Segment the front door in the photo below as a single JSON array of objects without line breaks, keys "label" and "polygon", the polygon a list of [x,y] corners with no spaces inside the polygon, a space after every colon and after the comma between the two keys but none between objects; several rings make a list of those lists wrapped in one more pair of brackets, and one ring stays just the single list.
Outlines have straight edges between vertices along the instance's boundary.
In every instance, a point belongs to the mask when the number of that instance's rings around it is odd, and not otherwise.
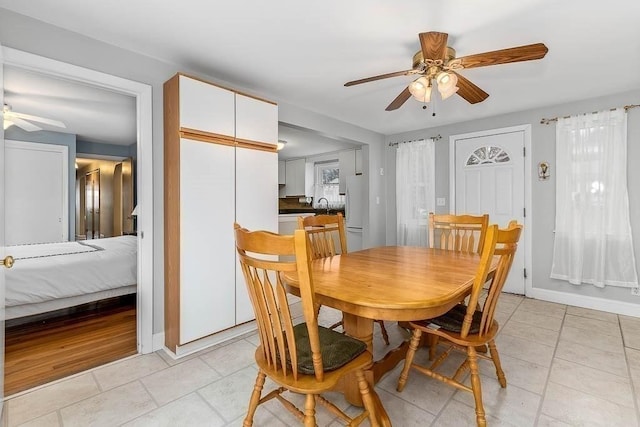
[{"label": "front door", "polygon": [[[454,197],[455,214],[470,214],[474,215],[489,213],[489,224],[498,224],[501,228],[506,227],[510,220],[516,220],[520,224],[524,224],[525,212],[525,191],[524,180],[525,172],[524,153],[526,133],[525,128],[511,128],[473,134],[451,136],[454,153]],[[525,239],[523,232],[510,274],[504,288],[505,293],[525,294]]]}]

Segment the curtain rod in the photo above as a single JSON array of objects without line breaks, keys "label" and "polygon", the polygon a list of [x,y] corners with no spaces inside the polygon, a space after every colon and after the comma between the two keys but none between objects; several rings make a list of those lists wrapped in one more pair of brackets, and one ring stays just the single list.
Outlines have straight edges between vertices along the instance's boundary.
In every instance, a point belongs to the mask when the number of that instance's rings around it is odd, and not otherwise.
[{"label": "curtain rod", "polygon": [[[408,143],[413,142],[419,141],[425,139],[425,138],[421,138],[421,139],[412,140],[399,142],[391,142],[388,144],[390,148],[391,147],[394,146],[394,147],[399,145],[400,144]],[[439,134],[434,136],[428,137],[426,139],[432,139],[435,141],[442,139],[442,136]]]},{"label": "curtain rod", "polygon": [[[551,118],[542,118],[540,122],[542,124],[550,124],[551,122],[555,122],[561,117],[555,117]],[[625,111],[625,112],[633,108],[640,107],[640,104],[634,104],[630,105],[627,105],[623,107]],[[609,111],[614,111],[618,108],[613,108]],[[564,116],[562,118],[569,118],[572,116]],[[592,114],[594,114],[598,113],[597,110],[596,112],[592,112]]]}]

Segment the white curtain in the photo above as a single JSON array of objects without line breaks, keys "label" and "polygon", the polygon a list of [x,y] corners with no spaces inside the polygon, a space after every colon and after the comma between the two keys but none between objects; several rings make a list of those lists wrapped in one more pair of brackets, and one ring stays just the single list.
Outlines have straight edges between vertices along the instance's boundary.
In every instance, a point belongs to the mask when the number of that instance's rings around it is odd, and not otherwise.
[{"label": "white curtain", "polygon": [[589,283],[599,287],[609,286],[636,287],[638,283],[630,224],[627,184],[627,136],[626,113],[622,108],[558,120],[556,134],[556,157],[557,171],[556,194],[556,229],[551,277],[568,281],[573,284]]},{"label": "white curtain", "polygon": [[433,139],[429,139],[398,144],[396,156],[396,194],[397,216],[397,245],[416,246],[427,246],[428,242],[427,234],[428,214],[435,210],[435,145]]}]

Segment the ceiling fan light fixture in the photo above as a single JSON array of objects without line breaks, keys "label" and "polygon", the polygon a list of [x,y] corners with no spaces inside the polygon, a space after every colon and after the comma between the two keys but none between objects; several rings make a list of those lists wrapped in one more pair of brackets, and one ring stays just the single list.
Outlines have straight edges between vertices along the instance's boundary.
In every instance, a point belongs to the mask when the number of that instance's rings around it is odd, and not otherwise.
[{"label": "ceiling fan light fixture", "polygon": [[441,89],[439,86],[439,90],[441,97],[441,99],[444,100],[448,98],[457,92],[458,92],[459,88],[460,87],[454,86],[447,89]]},{"label": "ceiling fan light fixture", "polygon": [[7,119],[4,119],[3,124],[3,129],[5,130],[15,124],[11,121]]},{"label": "ceiling fan light fixture", "polygon": [[439,90],[446,91],[456,86],[458,81],[457,75],[453,73],[449,73],[442,71],[436,75],[436,81],[438,85]]},{"label": "ceiling fan light fixture", "polygon": [[421,76],[409,85],[409,91],[413,97],[421,102],[429,92],[429,98],[431,91],[429,79],[425,76]]}]

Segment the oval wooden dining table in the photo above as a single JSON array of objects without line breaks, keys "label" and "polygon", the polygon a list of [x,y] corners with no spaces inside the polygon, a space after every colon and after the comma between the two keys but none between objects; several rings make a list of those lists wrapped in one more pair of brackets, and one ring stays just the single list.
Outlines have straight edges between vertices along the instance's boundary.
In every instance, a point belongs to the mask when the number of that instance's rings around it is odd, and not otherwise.
[{"label": "oval wooden dining table", "polygon": [[[406,321],[431,318],[444,314],[469,294],[480,259],[479,255],[431,248],[403,246],[383,246],[312,261],[312,278],[318,303],[343,311],[344,328],[347,334],[366,342],[372,356],[373,319],[393,321]],[[404,358],[408,345],[407,341],[381,359],[373,362],[371,369],[367,372],[369,381],[374,385],[387,372],[395,367]],[[362,402],[356,381],[347,380],[342,386],[346,399],[352,404],[361,406]],[[296,277],[286,277],[290,291],[297,295]],[[493,271],[497,265],[491,265]]]}]

